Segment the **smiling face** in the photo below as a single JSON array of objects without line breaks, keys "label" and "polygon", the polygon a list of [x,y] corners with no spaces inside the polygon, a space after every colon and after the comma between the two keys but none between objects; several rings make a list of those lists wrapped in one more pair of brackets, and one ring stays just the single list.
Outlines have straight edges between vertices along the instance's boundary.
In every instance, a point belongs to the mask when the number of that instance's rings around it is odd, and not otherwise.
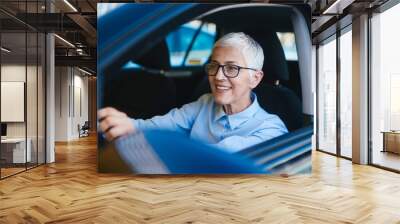
[{"label": "smiling face", "polygon": [[[262,76],[262,72],[258,71],[256,72],[246,69],[241,69],[237,77],[233,78],[228,78],[224,76],[223,72],[221,67],[218,72],[215,76],[209,76],[209,81],[212,92],[216,103],[222,105],[230,105],[234,108],[238,108],[239,112],[244,109],[251,104],[250,95],[251,90],[256,87],[261,80]],[[244,67],[248,67],[247,66],[245,59],[241,51],[233,47],[218,47],[220,46],[214,48],[211,58],[211,62],[220,64],[221,65],[232,64]],[[253,72],[256,73],[250,76],[249,72]]]}]

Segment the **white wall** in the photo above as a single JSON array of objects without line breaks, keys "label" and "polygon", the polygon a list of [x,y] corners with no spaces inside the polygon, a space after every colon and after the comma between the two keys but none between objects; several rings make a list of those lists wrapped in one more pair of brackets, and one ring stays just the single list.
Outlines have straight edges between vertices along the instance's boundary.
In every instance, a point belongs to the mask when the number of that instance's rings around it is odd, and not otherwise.
[{"label": "white wall", "polygon": [[68,93],[69,84],[68,67],[56,67],[55,70],[55,141],[68,141],[68,106],[69,108],[68,102],[69,98]]},{"label": "white wall", "polygon": [[81,72],[78,69],[70,67],[56,67],[56,81],[55,104],[55,120],[56,126],[55,141],[69,141],[78,138],[78,124],[83,125],[85,121],[88,121],[88,78]]}]

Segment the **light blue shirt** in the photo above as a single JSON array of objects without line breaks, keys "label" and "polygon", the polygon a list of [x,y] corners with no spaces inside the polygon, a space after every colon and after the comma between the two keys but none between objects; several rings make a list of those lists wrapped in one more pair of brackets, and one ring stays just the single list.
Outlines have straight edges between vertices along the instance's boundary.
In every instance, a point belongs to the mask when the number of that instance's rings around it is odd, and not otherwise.
[{"label": "light blue shirt", "polygon": [[197,101],[184,105],[180,109],[175,108],[163,116],[156,116],[150,119],[145,120],[141,119],[132,119],[136,129],[141,130],[159,129],[176,131],[187,135],[194,139],[210,144],[212,144],[229,152],[236,152],[240,150],[279,136],[288,132],[284,124],[278,116],[268,113],[259,106],[256,95],[252,92],[252,104],[244,110],[236,114],[228,115],[225,113],[222,106],[215,103],[212,94],[206,94],[200,97]]}]

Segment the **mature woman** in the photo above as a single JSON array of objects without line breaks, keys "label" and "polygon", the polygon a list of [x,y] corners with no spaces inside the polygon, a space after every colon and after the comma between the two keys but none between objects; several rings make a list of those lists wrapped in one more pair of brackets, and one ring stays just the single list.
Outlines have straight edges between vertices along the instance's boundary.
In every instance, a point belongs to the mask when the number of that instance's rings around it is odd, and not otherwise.
[{"label": "mature woman", "polygon": [[123,135],[139,130],[160,129],[172,130],[186,134],[192,138],[214,145],[230,152],[234,152],[278,136],[287,133],[287,129],[278,116],[268,113],[259,106],[256,95],[252,91],[260,82],[264,76],[262,71],[264,56],[261,46],[249,36],[243,33],[229,33],[218,40],[214,46],[210,61],[205,67],[207,72],[212,93],[203,95],[196,101],[185,105],[178,109],[173,109],[168,113],[162,116],[156,116],[147,120],[129,118],[126,114],[113,108],[105,108],[98,111],[98,116],[100,121],[100,127],[108,140],[112,140]]}]

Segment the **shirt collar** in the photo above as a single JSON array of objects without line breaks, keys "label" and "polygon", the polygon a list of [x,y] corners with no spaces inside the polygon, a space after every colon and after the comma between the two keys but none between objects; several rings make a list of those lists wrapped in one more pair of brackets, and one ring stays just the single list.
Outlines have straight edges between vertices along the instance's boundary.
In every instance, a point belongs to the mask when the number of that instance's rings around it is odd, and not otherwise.
[{"label": "shirt collar", "polygon": [[255,93],[251,92],[251,99],[252,101],[251,105],[244,110],[238,113],[230,115],[227,115],[224,111],[222,106],[217,104],[215,114],[214,121],[216,121],[220,119],[225,116],[226,116],[230,127],[230,129],[234,129],[246,121],[250,118],[252,118],[257,111],[258,111],[260,107],[258,101],[257,102],[257,97]]},{"label": "shirt collar", "polygon": [[217,121],[223,117],[227,115],[225,113],[222,106],[217,104],[216,103],[215,112],[214,122]]}]

